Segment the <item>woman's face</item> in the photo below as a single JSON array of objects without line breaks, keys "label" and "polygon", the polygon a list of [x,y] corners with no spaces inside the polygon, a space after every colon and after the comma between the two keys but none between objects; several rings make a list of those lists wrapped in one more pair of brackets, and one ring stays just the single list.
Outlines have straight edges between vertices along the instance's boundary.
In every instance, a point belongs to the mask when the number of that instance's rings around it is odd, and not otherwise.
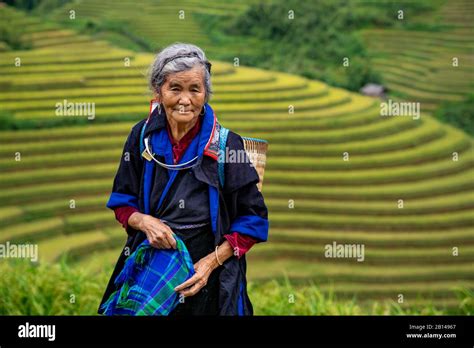
[{"label": "woman's face", "polygon": [[192,121],[198,117],[205,102],[205,92],[203,67],[197,66],[192,69],[172,74],[167,77],[165,82],[161,88],[161,94],[159,98],[165,109],[167,117],[178,123],[187,123]]}]

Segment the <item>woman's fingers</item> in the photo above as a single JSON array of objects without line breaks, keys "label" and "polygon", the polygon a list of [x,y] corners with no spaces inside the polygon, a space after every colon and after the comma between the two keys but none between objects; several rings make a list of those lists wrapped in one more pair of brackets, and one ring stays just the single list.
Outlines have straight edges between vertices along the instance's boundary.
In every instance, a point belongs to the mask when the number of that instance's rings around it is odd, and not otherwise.
[{"label": "woman's fingers", "polygon": [[201,289],[203,287],[199,284],[201,283],[196,283],[190,288],[183,291],[181,291],[181,295],[185,297],[193,296],[198,293]]},{"label": "woman's fingers", "polygon": [[176,242],[172,232],[164,231],[160,231],[161,241],[162,239],[162,244],[168,248],[172,249],[171,248],[175,249],[176,247]]},{"label": "woman's fingers", "polygon": [[176,249],[176,241],[172,233],[166,233],[166,237],[171,247],[171,248]]},{"label": "woman's fingers", "polygon": [[176,241],[174,237],[172,232],[165,231],[161,231],[160,234],[160,239],[162,243],[162,245],[169,249],[176,249]]},{"label": "woman's fingers", "polygon": [[177,243],[174,234],[174,232],[170,231],[169,232],[165,232],[165,235],[168,242],[171,248],[176,249],[177,247]]},{"label": "woman's fingers", "polygon": [[202,280],[198,280],[191,286],[179,292],[185,297],[187,297],[196,295],[205,285],[205,284]]},{"label": "woman's fingers", "polygon": [[153,236],[149,240],[151,245],[156,248],[158,249],[162,249],[164,248],[162,243],[157,237]]},{"label": "woman's fingers", "polygon": [[149,240],[151,245],[159,249],[176,249],[176,241],[174,237],[174,234],[172,230],[169,226],[162,222],[158,219],[154,218],[150,227],[148,231],[147,235],[149,235]]},{"label": "woman's fingers", "polygon": [[164,232],[155,230],[152,230],[148,237],[148,239],[151,245],[156,248],[161,249],[166,249],[171,248],[171,246],[168,241],[166,237]]},{"label": "woman's fingers", "polygon": [[151,245],[157,249],[163,249],[163,247],[159,244],[156,242],[152,243]]},{"label": "woman's fingers", "polygon": [[175,291],[180,291],[191,286],[192,285],[196,282],[198,281],[198,277],[199,277],[197,273],[196,272],[193,276],[181,284],[174,288]]},{"label": "woman's fingers", "polygon": [[169,233],[173,233],[172,229],[165,223],[158,219],[156,219],[156,221],[161,228],[159,229],[164,230],[165,230],[169,232]]},{"label": "woman's fingers", "polygon": [[167,237],[166,233],[162,232],[160,238],[160,242],[164,249],[170,249],[171,247],[171,245],[168,240]]},{"label": "woman's fingers", "polygon": [[164,241],[163,243],[169,247],[167,248],[171,248],[176,249],[176,241],[174,237],[174,234],[172,230],[169,226],[157,219],[159,223],[159,228],[161,232],[164,236]]},{"label": "woman's fingers", "polygon": [[176,287],[175,288],[174,290],[186,297],[190,296],[194,296],[196,294],[205,286],[207,282],[206,277],[199,273],[195,273],[192,277]]}]

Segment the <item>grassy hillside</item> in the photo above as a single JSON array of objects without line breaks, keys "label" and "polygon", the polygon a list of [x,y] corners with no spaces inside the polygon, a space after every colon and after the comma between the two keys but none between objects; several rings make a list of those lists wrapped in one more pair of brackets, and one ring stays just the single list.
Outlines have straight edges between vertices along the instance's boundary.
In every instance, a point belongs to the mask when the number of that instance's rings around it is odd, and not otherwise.
[{"label": "grassy hillside", "polygon": [[[424,113],[419,120],[405,117],[381,117],[379,101],[293,75],[213,61],[214,96],[211,103],[223,125],[247,136],[266,138],[270,144],[263,191],[270,211],[271,226],[269,243],[255,246],[249,255],[249,278],[256,283],[288,277],[297,286],[313,281],[323,290],[333,289],[338,298],[356,297],[358,301],[397,300],[399,293],[404,295],[403,308],[435,302],[437,306],[459,308],[459,301],[453,291],[459,285],[472,290],[474,257],[474,163],[473,140],[460,131],[440,123]],[[92,272],[110,268],[116,260],[125,241],[125,233],[105,206],[125,139],[133,124],[147,115],[147,92],[144,72],[153,55],[122,49],[7,8],[0,8],[0,19],[7,17],[21,24],[31,43],[32,50],[0,52],[0,101],[2,110],[19,128],[60,124],[52,129],[9,130],[0,133],[0,242],[38,242],[41,262],[55,262],[67,253],[71,262]],[[54,104],[63,100],[96,102],[95,120],[56,117]],[[332,242],[365,244],[365,260],[325,258],[324,247]],[[13,65],[17,57],[21,58],[21,67]],[[130,67],[124,64],[124,58],[130,58]],[[460,254],[453,256],[453,248],[458,248]]]}]

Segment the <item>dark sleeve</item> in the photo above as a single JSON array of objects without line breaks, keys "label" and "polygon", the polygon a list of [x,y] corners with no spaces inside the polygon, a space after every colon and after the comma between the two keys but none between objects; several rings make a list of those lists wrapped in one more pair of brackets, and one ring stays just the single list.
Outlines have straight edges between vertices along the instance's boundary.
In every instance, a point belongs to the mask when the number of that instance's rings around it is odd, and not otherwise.
[{"label": "dark sleeve", "polygon": [[143,120],[133,127],[125,143],[120,161],[119,167],[115,176],[111,193],[107,205],[107,207],[113,210],[120,207],[132,207],[140,211],[139,204],[140,186],[143,167],[143,163],[140,157],[140,147],[139,143],[140,137],[140,132],[145,120]]},{"label": "dark sleeve", "polygon": [[[262,242],[267,240],[269,227],[268,220],[268,211],[262,193],[258,190],[257,185],[259,178],[256,170],[245,157],[241,152],[240,159],[245,158],[237,163],[230,162],[225,164],[225,179],[224,192],[226,199],[226,203],[229,211],[231,222],[231,226],[230,231],[239,233],[253,238],[258,242]],[[245,151],[241,137],[233,132],[229,132],[227,146],[229,150],[240,150]]]}]

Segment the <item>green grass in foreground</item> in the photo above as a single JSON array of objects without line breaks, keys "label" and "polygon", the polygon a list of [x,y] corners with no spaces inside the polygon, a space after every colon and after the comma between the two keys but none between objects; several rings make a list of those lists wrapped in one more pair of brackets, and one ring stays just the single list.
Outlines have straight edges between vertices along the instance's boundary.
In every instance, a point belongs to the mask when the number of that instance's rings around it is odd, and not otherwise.
[{"label": "green grass in foreground", "polygon": [[[111,272],[110,267],[99,273],[95,273],[83,268],[70,268],[65,261],[55,265],[33,265],[26,261],[17,261],[13,262],[1,261],[0,269],[0,315],[95,315],[109,276]],[[253,303],[256,315],[415,315],[437,315],[452,314],[471,315],[474,311],[474,291],[466,289],[459,289],[457,293],[459,301],[459,306],[448,311],[431,304],[406,308],[394,302],[373,302],[361,306],[356,300],[338,300],[331,292],[323,293],[316,285],[311,285],[295,288],[288,281],[281,283],[272,281],[258,284],[249,284],[249,293]]]}]

